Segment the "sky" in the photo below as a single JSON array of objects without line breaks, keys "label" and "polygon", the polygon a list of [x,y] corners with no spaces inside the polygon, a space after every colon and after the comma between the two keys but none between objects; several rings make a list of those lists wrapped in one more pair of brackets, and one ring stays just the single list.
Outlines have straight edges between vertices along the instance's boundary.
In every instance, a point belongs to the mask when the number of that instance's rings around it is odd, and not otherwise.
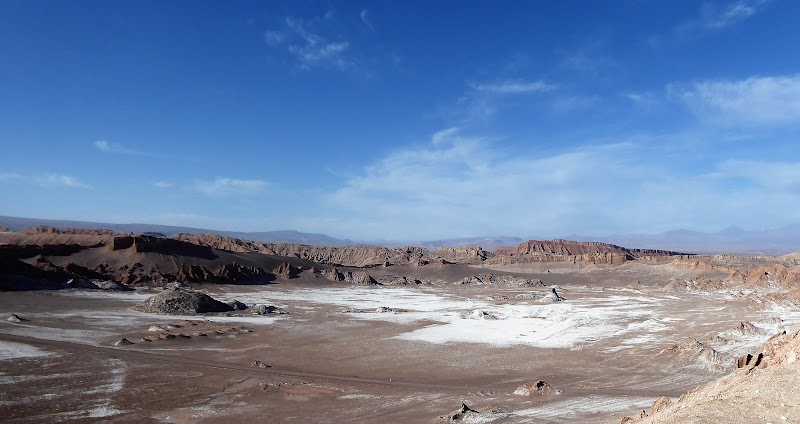
[{"label": "sky", "polygon": [[494,235],[546,238],[570,235],[650,234],[679,229],[712,232],[733,225],[748,229],[774,228],[800,222],[800,26],[800,2],[784,0],[684,1],[341,1],[80,1],[0,0],[0,215],[122,223],[151,223],[239,231],[300,230],[356,240],[417,240]]}]

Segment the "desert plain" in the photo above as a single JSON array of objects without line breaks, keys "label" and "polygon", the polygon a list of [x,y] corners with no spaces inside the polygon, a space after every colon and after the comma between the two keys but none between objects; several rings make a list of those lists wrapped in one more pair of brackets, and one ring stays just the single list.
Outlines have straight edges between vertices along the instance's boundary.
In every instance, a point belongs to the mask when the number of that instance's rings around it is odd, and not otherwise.
[{"label": "desert plain", "polygon": [[[86,230],[33,229],[1,232],[0,353],[0,415],[9,423],[103,422],[208,423],[239,421],[261,422],[550,423],[689,422],[800,422],[800,397],[791,391],[798,375],[796,332],[800,323],[800,255],[695,255],[562,240],[534,241],[489,252],[477,247],[429,249],[362,246],[331,248],[296,245],[272,245],[210,235],[165,237]],[[190,301],[201,293],[219,301],[208,308]]]}]

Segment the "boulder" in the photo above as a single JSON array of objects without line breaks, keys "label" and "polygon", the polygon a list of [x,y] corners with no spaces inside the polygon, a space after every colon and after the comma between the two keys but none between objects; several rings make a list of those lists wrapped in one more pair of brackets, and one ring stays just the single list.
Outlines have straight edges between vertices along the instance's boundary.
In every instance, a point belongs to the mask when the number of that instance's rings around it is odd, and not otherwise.
[{"label": "boulder", "polygon": [[235,299],[227,303],[233,310],[238,311],[244,310],[248,309],[248,305],[245,304]]},{"label": "boulder", "polygon": [[379,306],[375,311],[375,312],[380,313],[392,313],[396,312],[392,308],[384,306]]},{"label": "boulder", "polygon": [[18,315],[16,314],[12,314],[5,320],[8,322],[15,323],[19,323],[25,321],[27,321],[27,319],[22,318]]},{"label": "boulder", "polygon": [[285,314],[286,312],[282,309],[271,305],[257,304],[251,308],[254,314],[262,315],[271,314]]},{"label": "boulder", "polygon": [[133,345],[134,343],[130,341],[126,338],[123,338],[114,343],[115,346],[120,346]]},{"label": "boulder", "polygon": [[136,308],[144,312],[164,314],[185,315],[220,312],[228,312],[234,310],[231,306],[225,303],[219,301],[204,293],[197,291],[182,289],[174,289],[170,290],[166,290],[150,298]]},{"label": "boulder", "polygon": [[542,395],[550,395],[554,394],[557,395],[562,393],[561,391],[555,389],[549,384],[542,380],[538,380],[538,381],[527,383],[520,386],[514,391],[515,395],[523,396]]}]

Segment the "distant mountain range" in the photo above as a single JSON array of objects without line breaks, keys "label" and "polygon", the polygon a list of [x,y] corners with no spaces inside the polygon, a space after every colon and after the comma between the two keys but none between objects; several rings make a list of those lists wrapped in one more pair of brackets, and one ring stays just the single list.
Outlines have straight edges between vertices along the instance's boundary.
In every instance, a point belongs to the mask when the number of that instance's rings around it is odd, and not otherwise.
[{"label": "distant mountain range", "polygon": [[655,234],[634,234],[600,237],[574,236],[574,240],[585,241],[603,241],[629,247],[649,249],[661,249],[685,252],[706,253],[752,253],[781,254],[800,251],[800,225],[795,224],[777,228],[757,230],[745,230],[734,226],[728,227],[718,232],[708,233],[685,230],[676,230]]},{"label": "distant mountain range", "polygon": [[[514,246],[536,237],[527,238],[499,236],[445,239],[424,241],[356,241],[331,237],[324,234],[305,233],[291,230],[260,232],[240,232],[151,224],[118,224],[62,220],[55,220],[0,216],[0,227],[5,227],[15,231],[35,226],[47,226],[57,228],[101,228],[119,232],[142,233],[159,233],[169,237],[180,233],[199,234],[214,234],[265,243],[285,243],[335,247],[350,245],[382,245],[388,247],[411,246],[423,247],[433,250],[442,247],[480,246],[487,250],[505,246]],[[761,230],[746,230],[733,226],[714,233],[706,233],[687,230],[677,230],[654,234],[633,234],[606,236],[571,235],[562,238],[577,241],[597,241],[615,244],[629,248],[670,250],[691,253],[755,253],[780,254],[800,251],[800,224],[771,229]]]},{"label": "distant mountain range", "polygon": [[322,234],[304,233],[291,230],[260,232],[239,232],[164,225],[131,223],[132,224],[119,224],[77,221],[40,219],[0,216],[0,226],[16,231],[35,226],[46,226],[61,229],[68,228],[91,229],[101,228],[124,233],[157,233],[170,237],[180,233],[197,234],[213,234],[265,243],[286,243],[338,247],[347,245],[360,244],[347,239],[338,239]]}]

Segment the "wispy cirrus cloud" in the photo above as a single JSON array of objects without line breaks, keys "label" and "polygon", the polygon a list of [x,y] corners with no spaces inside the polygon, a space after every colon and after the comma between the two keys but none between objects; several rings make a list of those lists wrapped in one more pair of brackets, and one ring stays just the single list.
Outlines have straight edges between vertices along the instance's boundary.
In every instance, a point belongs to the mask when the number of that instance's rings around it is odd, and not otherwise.
[{"label": "wispy cirrus cloud", "polygon": [[32,180],[35,184],[44,187],[64,187],[71,188],[90,189],[92,186],[79,180],[78,178],[69,175],[61,174],[53,174],[51,173],[33,177]]},{"label": "wispy cirrus cloud", "polygon": [[102,152],[114,154],[131,155],[144,155],[144,153],[130,149],[129,149],[118,143],[113,143],[106,140],[96,140],[93,144],[96,149]]},{"label": "wispy cirrus cloud", "polygon": [[233,195],[244,196],[250,196],[259,194],[265,190],[268,186],[268,182],[258,179],[239,179],[223,177],[218,177],[212,180],[199,180],[194,183],[192,187],[195,190],[209,196],[229,196]]},{"label": "wispy cirrus cloud", "polygon": [[467,83],[467,88],[462,96],[457,100],[453,106],[445,109],[443,115],[448,121],[455,120],[458,126],[462,126],[478,122],[489,122],[499,109],[509,104],[512,99],[518,96],[549,93],[558,89],[557,85],[541,80],[501,79],[497,79],[487,82],[475,82]]},{"label": "wispy cirrus cloud", "polygon": [[157,188],[170,188],[174,186],[174,184],[166,181],[155,181],[151,183],[151,185]]},{"label": "wispy cirrus cloud", "polygon": [[368,15],[368,9],[364,9],[360,12],[360,16],[359,14],[361,20],[369,29],[374,31],[374,27],[372,22]]},{"label": "wispy cirrus cloud", "polygon": [[86,189],[92,189],[91,185],[86,183],[71,175],[55,173],[27,174],[23,174],[11,172],[0,173],[0,182],[13,182],[33,185],[46,188],[56,188],[60,187]]},{"label": "wispy cirrus cloud", "polygon": [[736,0],[736,1],[720,6],[710,3],[704,3],[699,11],[699,15],[686,20],[675,27],[674,31],[677,36],[690,36],[699,34],[706,31],[718,31],[723,30],[744,21],[760,12],[768,2],[767,0]]},{"label": "wispy cirrus cloud", "polygon": [[661,100],[657,95],[651,92],[626,92],[621,94],[622,97],[626,99],[640,107],[647,109],[653,108],[658,105]]},{"label": "wispy cirrus cloud", "polygon": [[0,173],[0,182],[7,181],[18,180],[23,178],[23,176],[17,173],[3,172],[4,173]]},{"label": "wispy cirrus cloud", "polygon": [[729,159],[719,164],[717,169],[711,176],[718,178],[744,178],[754,183],[758,184],[763,188],[772,189],[779,188],[791,193],[800,195],[800,162],[780,162],[744,159]]},{"label": "wispy cirrus cloud", "polygon": [[800,124],[800,74],[788,76],[770,76],[766,77],[756,76],[741,80],[718,80],[702,81],[689,84],[672,84],[667,86],[667,94],[682,101],[700,118],[728,125],[787,125]]},{"label": "wispy cirrus cloud", "polygon": [[475,90],[479,92],[497,94],[518,94],[540,92],[548,92],[556,89],[555,85],[542,81],[505,80],[500,82],[472,84],[470,86]]},{"label": "wispy cirrus cloud", "polygon": [[264,41],[273,48],[284,48],[295,60],[300,69],[309,70],[320,68],[329,68],[343,71],[355,69],[357,65],[354,59],[349,54],[351,43],[339,36],[331,37],[323,35],[323,30],[330,30],[330,23],[334,20],[335,14],[331,10],[322,17],[316,17],[309,20],[288,16],[284,18],[282,28],[274,30],[269,30],[264,33]]}]

